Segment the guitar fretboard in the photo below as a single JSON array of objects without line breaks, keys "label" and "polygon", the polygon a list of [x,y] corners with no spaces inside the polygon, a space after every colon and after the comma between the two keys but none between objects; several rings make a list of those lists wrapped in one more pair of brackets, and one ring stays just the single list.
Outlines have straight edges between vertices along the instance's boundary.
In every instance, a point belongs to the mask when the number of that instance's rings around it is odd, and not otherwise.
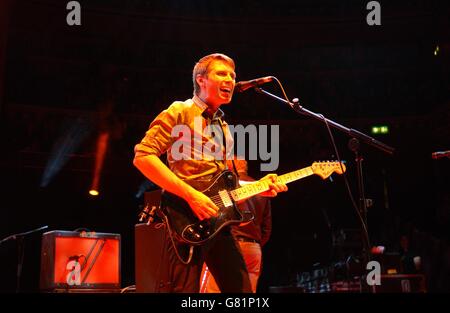
[{"label": "guitar fretboard", "polygon": [[[245,185],[230,192],[231,195],[234,201],[238,201],[246,199],[266,191],[269,190],[269,183],[266,179],[265,181],[259,181],[249,184]],[[284,174],[277,177],[277,182],[280,182],[286,184],[303,178],[314,174],[314,173],[310,166],[305,168]]]}]

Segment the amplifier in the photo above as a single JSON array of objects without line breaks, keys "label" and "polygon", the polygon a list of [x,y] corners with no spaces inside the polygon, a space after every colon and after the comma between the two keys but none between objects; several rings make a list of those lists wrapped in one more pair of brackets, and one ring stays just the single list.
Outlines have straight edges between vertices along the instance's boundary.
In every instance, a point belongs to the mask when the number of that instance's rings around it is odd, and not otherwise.
[{"label": "amplifier", "polygon": [[43,291],[64,292],[77,292],[75,291],[86,292],[90,290],[95,292],[120,290],[121,282],[120,243],[120,234],[64,231],[57,230],[44,233],[42,238],[41,253],[40,288]]}]

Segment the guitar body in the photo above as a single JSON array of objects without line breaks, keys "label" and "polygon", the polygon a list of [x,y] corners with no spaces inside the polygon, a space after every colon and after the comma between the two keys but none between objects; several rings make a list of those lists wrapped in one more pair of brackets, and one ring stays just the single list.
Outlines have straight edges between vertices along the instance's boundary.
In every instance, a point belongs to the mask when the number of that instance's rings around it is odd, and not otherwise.
[{"label": "guitar body", "polygon": [[[179,197],[168,192],[163,192],[161,199],[161,211],[167,219],[169,225],[178,240],[193,245],[200,245],[212,238],[222,229],[228,225],[245,223],[250,221],[254,218],[252,213],[248,211],[241,211],[235,203],[261,193],[269,189],[269,182],[266,180],[262,180],[246,185],[238,187],[238,178],[230,171],[224,171],[209,181],[204,182],[194,181],[189,184],[197,190],[203,193],[207,196],[216,204],[219,209],[217,216],[200,221],[195,215],[187,202]],[[345,172],[346,168],[343,162],[327,162],[314,162],[311,166],[278,176],[277,181],[286,184],[309,176],[315,174],[325,179],[334,172],[341,174]]]},{"label": "guitar body", "polygon": [[200,221],[195,215],[187,202],[183,199],[171,193],[165,191],[162,195],[161,204],[162,211],[167,218],[171,228],[175,233],[178,240],[193,245],[200,245],[211,239],[223,228],[228,225],[237,224],[251,220],[254,216],[249,212],[241,212],[229,194],[229,192],[238,186],[238,180],[235,174],[229,171],[224,171],[219,174],[208,182],[193,182],[190,185],[210,198],[219,208],[217,216]]}]

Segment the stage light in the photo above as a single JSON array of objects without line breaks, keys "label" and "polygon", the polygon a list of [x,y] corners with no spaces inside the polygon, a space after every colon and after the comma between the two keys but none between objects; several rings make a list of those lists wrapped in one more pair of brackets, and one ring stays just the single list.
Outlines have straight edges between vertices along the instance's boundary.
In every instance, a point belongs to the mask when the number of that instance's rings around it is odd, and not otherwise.
[{"label": "stage light", "polygon": [[76,120],[70,121],[64,121],[65,128],[59,139],[54,144],[41,179],[40,186],[43,187],[47,187],[50,182],[54,177],[63,167],[67,163],[71,156],[73,154],[90,132],[92,127],[90,119],[78,118]]},{"label": "stage light", "polygon": [[99,134],[97,141],[96,154],[94,168],[93,176],[91,186],[89,193],[93,196],[98,196],[99,194],[100,179],[103,166],[105,157],[107,151],[109,139],[110,135],[109,132],[104,132]]},{"label": "stage light", "polygon": [[90,195],[93,196],[98,196],[99,195],[99,191],[94,189],[91,189],[89,192]]}]

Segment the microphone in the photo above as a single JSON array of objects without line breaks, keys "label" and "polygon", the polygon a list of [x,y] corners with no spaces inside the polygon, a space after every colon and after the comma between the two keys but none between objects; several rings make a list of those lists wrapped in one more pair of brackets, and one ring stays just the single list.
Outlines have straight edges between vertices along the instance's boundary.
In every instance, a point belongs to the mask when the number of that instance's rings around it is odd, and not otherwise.
[{"label": "microphone", "polygon": [[236,83],[235,88],[234,90],[238,92],[243,92],[250,88],[253,88],[272,81],[275,78],[272,76],[265,76],[267,77],[263,77],[247,81],[243,81]]},{"label": "microphone", "polygon": [[440,151],[434,152],[432,153],[432,157],[433,159],[437,159],[445,157],[449,157],[450,159],[450,150],[446,150],[448,151]]}]

